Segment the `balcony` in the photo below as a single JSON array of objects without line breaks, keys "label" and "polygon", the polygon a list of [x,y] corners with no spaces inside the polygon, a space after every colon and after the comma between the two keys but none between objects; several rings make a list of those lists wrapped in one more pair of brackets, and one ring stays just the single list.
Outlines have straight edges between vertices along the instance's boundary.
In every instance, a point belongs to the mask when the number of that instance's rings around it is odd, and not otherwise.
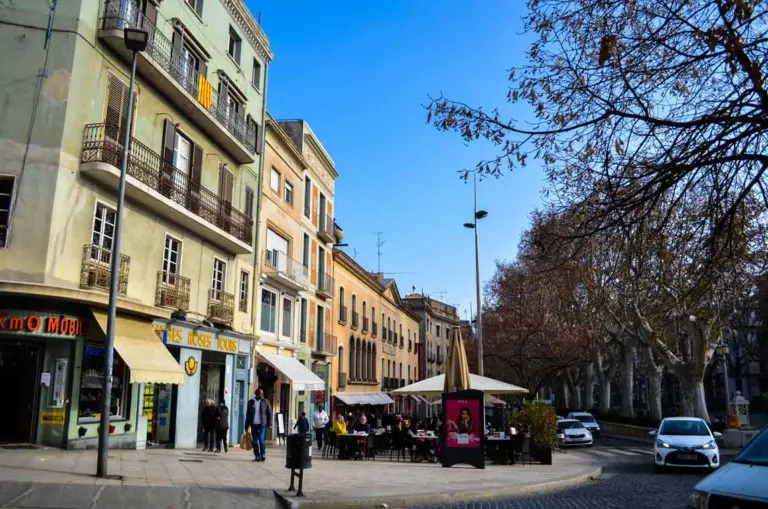
[{"label": "balcony", "polygon": [[[230,253],[239,254],[251,253],[253,220],[234,208],[232,204],[198,183],[191,180],[189,175],[177,169],[168,161],[135,138],[131,142],[127,171],[126,192],[128,199],[140,203],[148,209],[188,229]],[[117,191],[119,183],[120,167],[123,152],[122,145],[106,135],[106,123],[85,125],[80,170],[83,174]]]},{"label": "balcony", "polygon": [[352,317],[351,328],[356,331],[359,327],[359,314],[358,312],[353,310],[352,313]]},{"label": "balcony", "polygon": [[323,241],[327,243],[331,243],[335,242],[334,227],[334,223],[332,217],[325,215],[321,215],[318,227],[318,237]]},{"label": "balcony", "polygon": [[156,296],[155,305],[159,307],[166,307],[178,310],[186,311],[189,309],[190,297],[190,279],[176,274],[160,271],[158,271],[157,276]]},{"label": "balcony", "polygon": [[341,305],[339,308],[339,317],[338,322],[343,325],[346,325],[347,321],[347,317],[348,309],[346,306]]},{"label": "balcony", "polygon": [[267,280],[277,285],[295,291],[300,291],[308,289],[308,269],[301,262],[291,259],[286,253],[276,250],[264,250],[264,256],[263,273]]},{"label": "balcony", "polygon": [[229,293],[213,289],[209,289],[208,308],[208,318],[211,322],[231,325],[234,313],[234,295]]},{"label": "balcony", "polygon": [[338,388],[345,388],[347,387],[348,379],[347,373],[341,372],[340,374],[339,372],[338,383]]},{"label": "balcony", "polygon": [[318,283],[316,293],[319,297],[327,299],[332,298],[333,294],[333,279],[330,274],[322,272],[318,274]]},{"label": "balcony", "polygon": [[[111,283],[111,271],[112,251],[103,247],[91,244],[86,244],[83,249],[81,268],[80,287],[86,289],[96,289],[109,291]],[[117,293],[122,296],[126,296],[130,264],[130,257],[120,253],[118,283]]]},{"label": "balcony", "polygon": [[179,51],[172,51],[172,41],[135,7],[135,0],[106,0],[104,11],[98,36],[109,47],[127,62],[131,62],[132,54],[124,45],[124,28],[136,28],[149,32],[149,43],[146,50],[137,54],[137,71],[170,102],[186,115],[221,146],[240,164],[254,163],[256,148],[256,133],[247,127],[243,117],[230,108],[227,97],[221,97],[206,76],[200,74]]},{"label": "balcony", "polygon": [[367,317],[363,317],[362,332],[363,334],[367,334],[369,330],[369,318]]},{"label": "balcony", "polygon": [[373,321],[372,323],[371,336],[374,338],[376,338],[378,333],[378,326],[377,322]]},{"label": "balcony", "polygon": [[337,353],[337,338],[331,334],[325,333],[318,333],[315,344],[314,352],[327,356],[335,356]]},{"label": "balcony", "polygon": [[385,355],[392,356],[392,357],[396,356],[396,349],[391,344],[383,343],[382,342],[381,349],[382,353]]}]

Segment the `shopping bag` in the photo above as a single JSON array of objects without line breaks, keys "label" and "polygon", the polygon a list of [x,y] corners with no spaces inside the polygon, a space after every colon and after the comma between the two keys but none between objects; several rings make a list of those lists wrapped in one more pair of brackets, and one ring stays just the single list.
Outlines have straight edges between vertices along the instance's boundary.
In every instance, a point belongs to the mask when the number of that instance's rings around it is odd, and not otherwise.
[{"label": "shopping bag", "polygon": [[251,450],[252,448],[252,438],[250,433],[246,432],[242,434],[240,441],[240,448],[244,450]]}]

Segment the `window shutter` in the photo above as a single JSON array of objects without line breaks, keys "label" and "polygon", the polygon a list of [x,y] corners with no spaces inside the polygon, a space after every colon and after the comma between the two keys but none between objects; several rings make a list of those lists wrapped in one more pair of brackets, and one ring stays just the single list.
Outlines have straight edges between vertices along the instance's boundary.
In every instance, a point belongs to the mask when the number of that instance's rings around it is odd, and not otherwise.
[{"label": "window shutter", "polygon": [[255,140],[255,150],[257,154],[261,154],[263,151],[263,142],[264,144],[263,134],[261,131],[259,124],[254,122]]},{"label": "window shutter", "polygon": [[171,120],[165,118],[164,130],[162,159],[161,163],[160,188],[160,192],[166,196],[170,196],[173,183],[175,141],[176,133],[176,128]]},{"label": "window shutter", "polygon": [[153,41],[155,33],[155,28],[157,24],[157,8],[152,1],[147,1],[145,8],[145,22],[142,27],[148,32],[149,38],[150,45]]},{"label": "window shutter", "polygon": [[221,77],[219,82],[218,99],[218,109],[221,114],[227,114],[228,98],[228,84],[226,80]]},{"label": "window shutter", "polygon": [[231,230],[231,220],[230,220],[232,208],[233,176],[232,172],[223,163],[219,167],[219,209],[218,226],[228,232]]},{"label": "window shutter", "polygon": [[200,187],[202,170],[203,156],[203,151],[201,146],[194,144],[191,166],[191,172],[190,183],[188,187],[189,197],[189,206],[191,210],[196,213],[199,213],[200,197]]},{"label": "window shutter", "polygon": [[198,73],[202,76],[207,78],[207,64],[201,60],[199,60],[198,67]]},{"label": "window shutter", "polygon": [[196,4],[195,9],[198,15],[202,17],[202,13],[204,0],[196,0]]},{"label": "window shutter", "polygon": [[107,104],[105,123],[106,135],[110,140],[116,144],[121,143],[119,135],[120,128],[123,97],[125,94],[125,86],[120,80],[110,73],[108,77]]}]

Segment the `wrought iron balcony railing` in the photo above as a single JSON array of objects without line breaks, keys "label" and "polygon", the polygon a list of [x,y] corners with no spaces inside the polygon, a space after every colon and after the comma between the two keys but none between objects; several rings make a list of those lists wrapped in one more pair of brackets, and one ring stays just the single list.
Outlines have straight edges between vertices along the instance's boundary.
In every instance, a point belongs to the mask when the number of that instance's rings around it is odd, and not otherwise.
[{"label": "wrought iron balcony railing", "polygon": [[285,252],[274,250],[265,250],[264,255],[264,261],[267,271],[278,273],[305,288],[308,283],[308,268],[300,262],[289,257]]},{"label": "wrought iron balcony railing", "polygon": [[348,309],[345,305],[340,305],[339,308],[339,317],[338,321],[342,324],[346,324],[347,322],[347,317]]},{"label": "wrought iron balcony railing", "polygon": [[358,312],[353,310],[352,313],[352,318],[351,327],[356,330],[359,326],[359,314]]},{"label": "wrought iron balcony railing", "polygon": [[213,289],[209,289],[208,310],[208,317],[211,321],[216,322],[231,324],[233,319],[234,311],[234,295],[229,293]]},{"label": "wrought iron balcony railing", "polygon": [[372,325],[371,332],[372,337],[376,338],[378,333],[378,324],[376,321],[372,321]]},{"label": "wrought iron balcony railing", "polygon": [[[111,280],[111,272],[112,250],[93,244],[86,244],[83,249],[80,283],[81,288],[98,289],[109,291]],[[130,257],[120,253],[118,283],[117,294],[125,296],[127,293],[127,288],[130,265]]]},{"label": "wrought iron balcony railing", "polygon": [[[205,220],[246,243],[251,244],[253,220],[234,208],[230,203],[192,179],[185,173],[179,170],[175,166],[135,138],[132,138],[128,160],[127,174],[157,192]],[[84,130],[81,163],[102,162],[120,168],[123,151],[122,144],[106,136],[106,123],[87,124]]]},{"label": "wrought iron balcony railing", "polygon": [[157,276],[156,296],[155,305],[161,307],[167,307],[184,311],[189,310],[190,296],[190,279],[176,274],[160,271],[158,271]]},{"label": "wrought iron balcony railing", "polygon": [[363,317],[362,330],[362,331],[364,334],[368,333],[369,329],[369,318],[367,317]]},{"label": "wrought iron balcony railing", "polygon": [[325,295],[329,297],[333,295],[333,279],[330,274],[322,272],[318,274],[318,279],[317,292]]},{"label": "wrought iron balcony railing", "polygon": [[340,374],[339,372],[338,383],[338,387],[340,388],[344,388],[346,387],[348,382],[348,378],[347,373],[343,372],[341,372]]},{"label": "wrought iron balcony railing", "polygon": [[322,354],[331,356],[336,355],[337,351],[337,339],[334,335],[327,333],[318,333],[315,344],[315,351]]}]

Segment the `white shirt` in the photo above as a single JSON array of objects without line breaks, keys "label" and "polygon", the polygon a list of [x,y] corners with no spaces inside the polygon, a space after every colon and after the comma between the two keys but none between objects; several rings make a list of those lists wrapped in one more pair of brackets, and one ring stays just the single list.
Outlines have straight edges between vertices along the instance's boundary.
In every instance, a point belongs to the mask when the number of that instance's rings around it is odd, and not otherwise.
[{"label": "white shirt", "polygon": [[255,400],[254,404],[254,408],[255,412],[254,413],[253,424],[262,424],[261,415],[260,410],[261,400]]},{"label": "white shirt", "polygon": [[328,415],[325,410],[320,411],[314,414],[313,419],[314,428],[324,428],[329,421]]}]

